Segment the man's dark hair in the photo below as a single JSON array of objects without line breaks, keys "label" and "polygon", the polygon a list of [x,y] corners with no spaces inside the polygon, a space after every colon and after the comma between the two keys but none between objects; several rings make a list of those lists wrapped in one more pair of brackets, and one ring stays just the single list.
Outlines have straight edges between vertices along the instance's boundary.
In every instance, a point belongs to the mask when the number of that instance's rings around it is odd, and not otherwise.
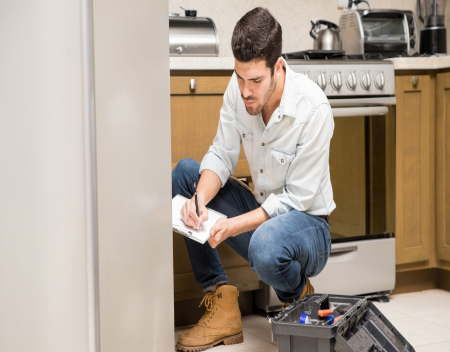
[{"label": "man's dark hair", "polygon": [[232,50],[235,58],[241,62],[249,62],[253,60],[264,60],[267,67],[271,68],[272,76],[274,72],[274,67],[282,52],[282,29],[280,25],[268,10],[260,7],[257,7],[244,15],[237,23],[234,29],[232,37]]}]

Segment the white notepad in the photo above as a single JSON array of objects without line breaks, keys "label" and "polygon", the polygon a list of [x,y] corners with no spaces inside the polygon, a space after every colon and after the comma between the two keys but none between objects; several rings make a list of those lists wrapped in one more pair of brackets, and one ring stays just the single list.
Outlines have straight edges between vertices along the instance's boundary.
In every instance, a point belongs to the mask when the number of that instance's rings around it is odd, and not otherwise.
[{"label": "white notepad", "polygon": [[210,229],[214,226],[218,219],[225,217],[227,216],[215,211],[208,208],[208,220],[202,223],[199,229],[191,227],[185,225],[182,219],[180,212],[183,206],[188,199],[180,195],[176,195],[172,200],[172,226],[174,231],[180,234],[198,242],[203,244],[207,241],[210,236]]}]

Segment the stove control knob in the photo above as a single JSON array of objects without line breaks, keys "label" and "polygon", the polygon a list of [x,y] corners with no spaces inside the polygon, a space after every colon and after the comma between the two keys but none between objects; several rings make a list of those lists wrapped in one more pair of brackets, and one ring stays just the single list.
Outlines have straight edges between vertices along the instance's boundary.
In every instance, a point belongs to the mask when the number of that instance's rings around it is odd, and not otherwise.
[{"label": "stove control knob", "polygon": [[332,78],[331,83],[332,88],[336,91],[339,91],[342,86],[342,79],[340,73],[335,73]]},{"label": "stove control knob", "polygon": [[310,79],[309,71],[306,71],[302,73],[306,76],[306,77]]},{"label": "stove control knob", "polygon": [[319,73],[319,74],[317,78],[317,83],[322,90],[326,90],[325,89],[327,85],[326,77],[324,73]]},{"label": "stove control knob", "polygon": [[357,85],[357,79],[355,73],[352,72],[348,74],[346,84],[347,82],[347,87],[351,90],[355,90],[355,89]]},{"label": "stove control knob", "polygon": [[380,90],[382,90],[384,88],[385,84],[385,79],[383,73],[379,72],[381,73],[378,73],[375,79],[375,81],[374,83],[376,88]]},{"label": "stove control knob", "polygon": [[369,73],[366,73],[362,76],[361,85],[364,90],[368,90],[370,88],[371,84],[371,79]]}]

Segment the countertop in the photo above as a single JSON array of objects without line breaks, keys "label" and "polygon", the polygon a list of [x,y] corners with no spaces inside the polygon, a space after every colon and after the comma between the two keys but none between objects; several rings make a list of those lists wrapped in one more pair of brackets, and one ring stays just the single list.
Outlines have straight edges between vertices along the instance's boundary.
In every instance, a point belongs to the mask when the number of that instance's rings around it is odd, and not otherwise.
[{"label": "countertop", "polygon": [[395,58],[387,59],[393,62],[395,70],[432,70],[450,68],[450,55],[446,56],[436,57],[415,57]]},{"label": "countertop", "polygon": [[[170,57],[170,70],[234,70],[234,57]],[[387,59],[394,63],[395,70],[430,70],[450,68],[450,55],[446,56],[436,57],[423,57],[401,58],[397,58]]]}]

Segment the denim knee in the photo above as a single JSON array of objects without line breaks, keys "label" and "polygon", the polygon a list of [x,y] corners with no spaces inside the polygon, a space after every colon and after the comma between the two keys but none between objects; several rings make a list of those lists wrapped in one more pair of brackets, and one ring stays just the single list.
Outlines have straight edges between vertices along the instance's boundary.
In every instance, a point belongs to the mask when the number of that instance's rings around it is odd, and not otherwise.
[{"label": "denim knee", "polygon": [[176,166],[173,170],[172,173],[172,177],[177,176],[177,178],[183,177],[187,175],[191,175],[194,173],[198,175],[198,172],[200,167],[200,163],[192,159],[186,158],[184,158],[178,162]]},{"label": "denim knee", "polygon": [[179,161],[176,166],[172,171],[172,197],[178,194],[186,196],[187,184],[189,181],[198,180],[199,176],[200,163],[196,161],[191,159],[186,158]]},{"label": "denim knee", "polygon": [[248,254],[249,262],[253,271],[259,275],[262,280],[272,273],[278,272],[278,257],[277,253],[274,253],[272,243],[274,234],[264,230],[264,225],[262,225],[253,234],[249,244]]}]

